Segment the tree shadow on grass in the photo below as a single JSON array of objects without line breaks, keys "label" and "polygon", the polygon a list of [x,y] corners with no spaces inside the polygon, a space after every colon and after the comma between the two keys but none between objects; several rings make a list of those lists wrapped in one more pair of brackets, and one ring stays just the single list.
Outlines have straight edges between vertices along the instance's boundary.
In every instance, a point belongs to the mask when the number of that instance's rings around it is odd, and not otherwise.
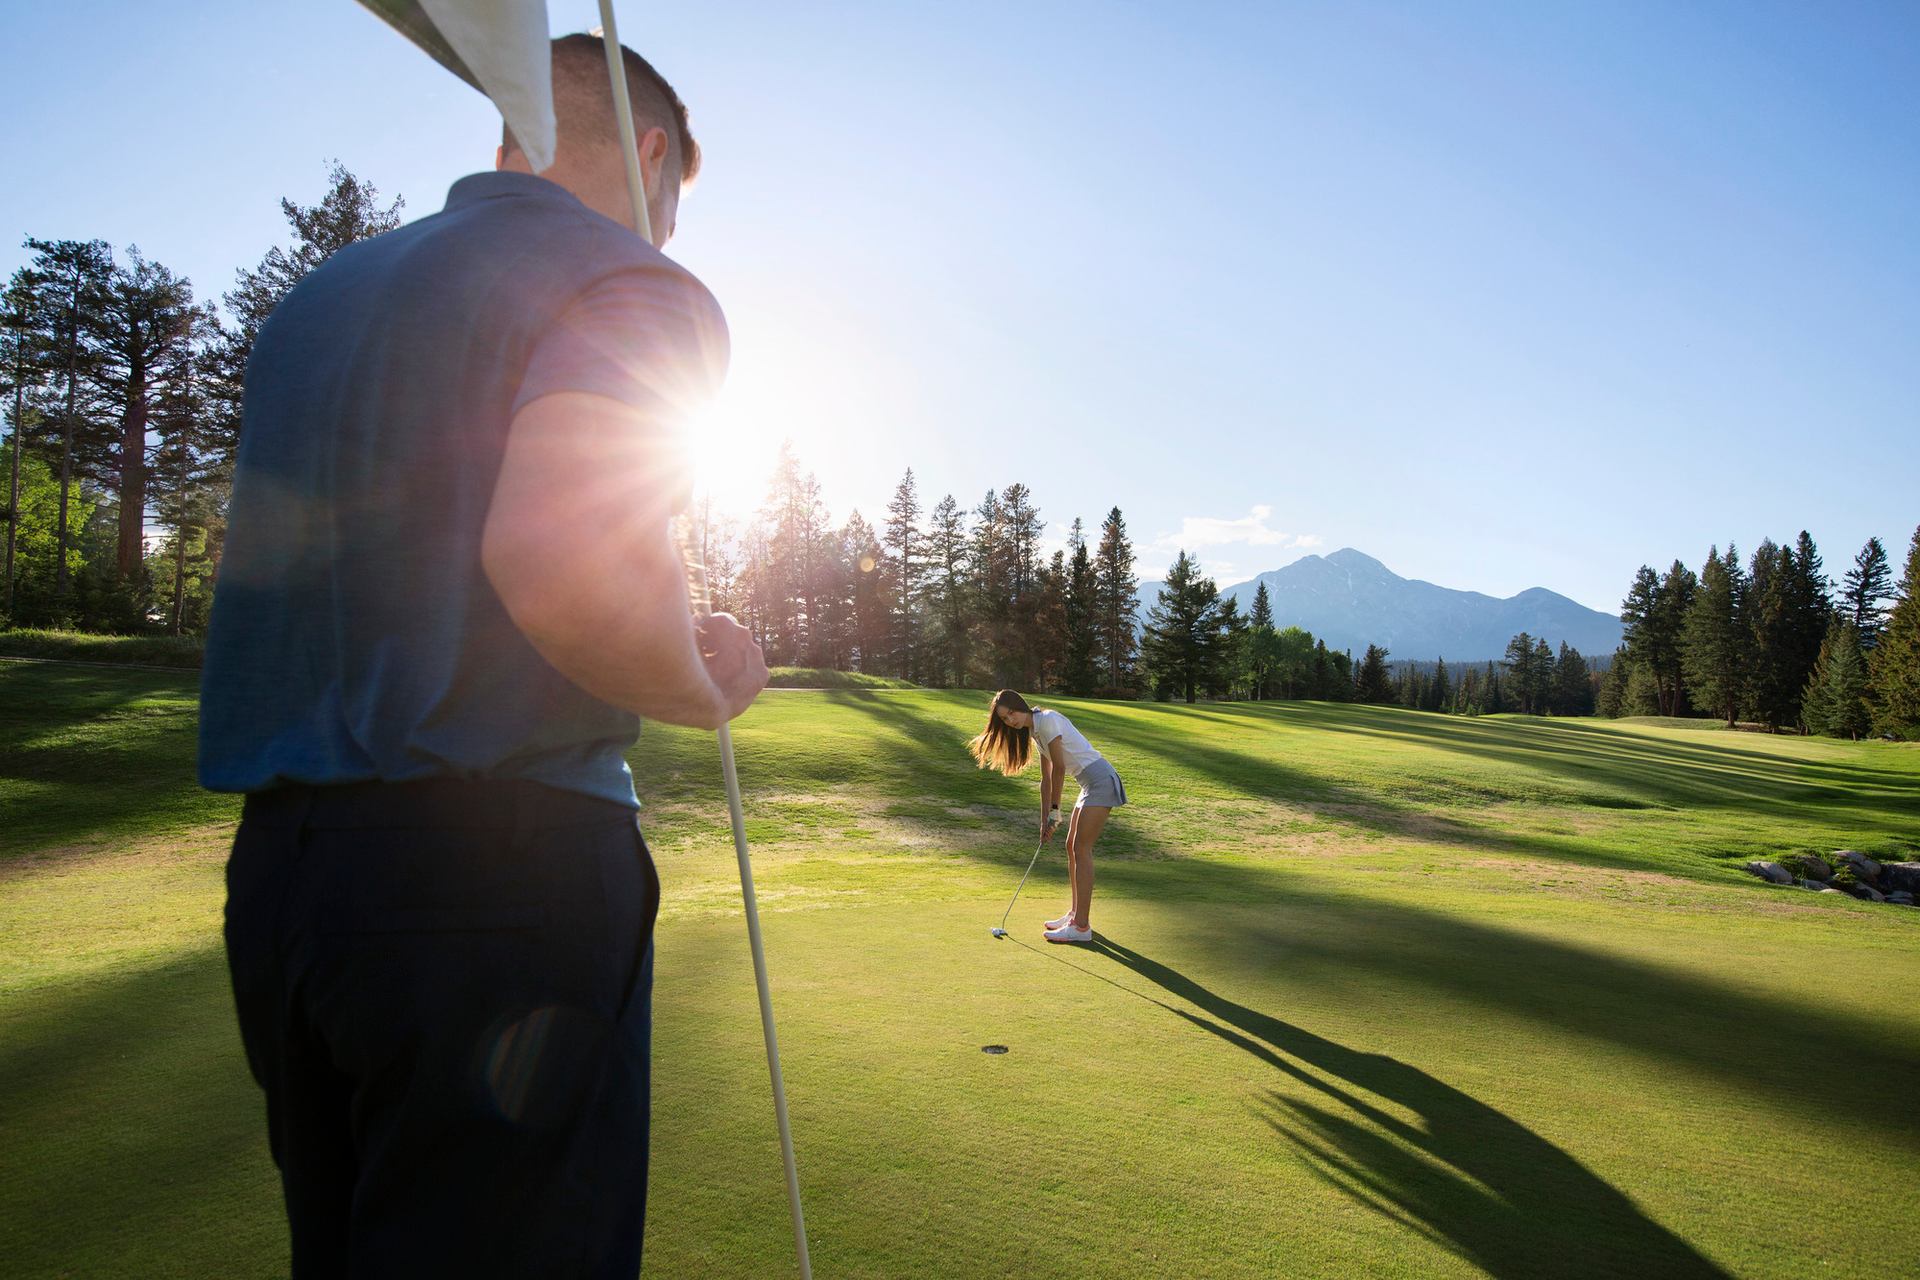
[{"label": "tree shadow on grass", "polygon": [[[1548,1035],[1587,1037],[1751,1090],[1758,1104],[1824,1112],[1851,1124],[1862,1120],[1858,1107],[1840,1091],[1805,1088],[1805,1082],[1841,1072],[1907,1093],[1920,1088],[1911,1028],[1868,1018],[1800,996],[1796,975],[1781,975],[1775,992],[1736,988],[1684,968],[1481,922],[1465,914],[1422,906],[1407,896],[1332,892],[1308,871],[1193,855],[1126,821],[1121,809],[1096,855],[1096,879],[1103,893],[1117,890],[1132,902],[1157,904],[1171,923],[1190,922],[1224,967],[1244,965],[1250,956],[1283,967],[1292,982],[1376,985],[1395,994],[1423,993],[1537,1024]],[[975,769],[964,748],[967,732],[913,698],[849,694],[835,698],[884,729],[883,794],[924,793],[929,804],[977,795],[1004,805],[1008,783]],[[1416,839],[1436,840],[1431,831],[1406,832],[1394,813],[1361,814],[1379,797],[1301,773],[1284,764],[1181,738],[1129,729],[1128,717],[1075,708],[1106,738],[1221,778],[1229,787],[1353,805],[1356,821]],[[1032,856],[1026,830],[1016,839],[953,845],[955,853],[1017,869]],[[1451,842],[1477,850],[1538,851],[1524,839],[1460,830]],[[1895,1140],[1914,1145],[1920,1137],[1920,1119],[1895,1107],[1876,1123]],[[1592,849],[1564,859],[1645,870],[1645,862]],[[1259,908],[1239,915],[1229,936],[1207,918],[1236,903]],[[1808,912],[1871,910],[1804,897]],[[1136,856],[1108,857],[1110,846]]]},{"label": "tree shadow on grass", "polygon": [[285,1265],[286,1245],[277,1177],[267,1150],[264,1103],[245,1066],[221,950],[215,945],[154,968],[8,995],[0,1010],[0,1129],[8,1149],[0,1182],[0,1255],[9,1274],[183,1274],[202,1266],[201,1274],[259,1274]]},{"label": "tree shadow on grass", "polygon": [[[1208,1014],[1204,1017],[1148,996],[1143,997],[1322,1095],[1324,1105],[1271,1090],[1263,1120],[1300,1150],[1314,1172],[1339,1190],[1497,1276],[1517,1280],[1549,1275],[1581,1280],[1627,1276],[1721,1278],[1728,1274],[1676,1235],[1643,1214],[1631,1199],[1564,1151],[1505,1114],[1411,1065],[1383,1055],[1359,1052],[1227,999],[1104,935],[1096,935],[1096,950]],[[1413,1121],[1361,1095],[1370,1094],[1414,1115]]]}]

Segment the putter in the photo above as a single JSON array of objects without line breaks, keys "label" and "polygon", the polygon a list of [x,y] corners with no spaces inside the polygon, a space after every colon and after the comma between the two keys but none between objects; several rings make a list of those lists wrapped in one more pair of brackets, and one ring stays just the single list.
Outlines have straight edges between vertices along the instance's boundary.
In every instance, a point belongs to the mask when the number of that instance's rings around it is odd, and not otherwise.
[{"label": "putter", "polygon": [[998,938],[1007,936],[1006,921],[1037,860],[1039,853],[1046,846],[1043,838],[1037,845],[1032,859],[1004,913],[1000,926],[990,929],[991,936]]}]

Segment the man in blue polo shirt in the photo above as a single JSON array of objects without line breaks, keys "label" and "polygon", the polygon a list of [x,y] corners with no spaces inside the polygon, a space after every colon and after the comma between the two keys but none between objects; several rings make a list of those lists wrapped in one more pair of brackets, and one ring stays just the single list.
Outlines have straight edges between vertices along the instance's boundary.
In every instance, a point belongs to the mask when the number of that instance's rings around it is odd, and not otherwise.
[{"label": "man in blue polo shirt", "polygon": [[[720,308],[700,283],[634,232],[602,49],[582,35],[553,43],[557,160],[537,177],[509,135],[492,172],[460,179],[441,213],[340,251],[293,289],[262,329],[248,368],[241,449],[202,686],[201,782],[248,796],[228,870],[227,943],[242,1039],[268,1103],[270,1146],[282,1173],[296,1275],[636,1275],[645,1209],[652,934],[659,894],[625,757],[643,716],[710,729],[741,713],[767,681],[763,657],[744,628],[723,615],[695,625],[668,523],[687,495],[675,423],[718,387],[728,351]],[[626,65],[652,224],[664,245],[699,157],[678,95],[631,51]]]}]

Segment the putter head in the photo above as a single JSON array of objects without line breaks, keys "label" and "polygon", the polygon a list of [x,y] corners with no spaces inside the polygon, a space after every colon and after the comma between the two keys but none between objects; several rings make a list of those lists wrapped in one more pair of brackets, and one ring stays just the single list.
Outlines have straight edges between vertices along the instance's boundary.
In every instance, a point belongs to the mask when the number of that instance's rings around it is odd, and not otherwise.
[{"label": "putter head", "polygon": [[990,930],[992,937],[998,938],[1007,936],[1007,932],[1004,928],[995,927]]}]

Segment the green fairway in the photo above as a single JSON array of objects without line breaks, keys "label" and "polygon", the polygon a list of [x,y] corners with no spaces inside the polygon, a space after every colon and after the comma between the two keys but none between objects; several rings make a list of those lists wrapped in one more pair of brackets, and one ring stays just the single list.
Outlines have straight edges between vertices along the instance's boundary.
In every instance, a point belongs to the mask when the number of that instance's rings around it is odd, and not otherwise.
[{"label": "green fairway", "polygon": [[[1322,703],[1162,705],[1057,701],[1125,776],[1128,794],[1097,854],[1096,946],[1053,948],[1038,933],[1064,897],[1063,854],[1044,854],[1000,941],[989,937],[1033,849],[1038,782],[976,771],[963,744],[985,719],[985,694],[801,689],[767,693],[735,729],[814,1261],[822,1279],[1068,1271],[1129,1277],[1418,1276],[1891,1276],[1920,1268],[1906,1208],[1920,1175],[1920,1014],[1909,994],[1920,955],[1920,912],[1764,885],[1737,870],[1748,858],[1841,847],[1920,858],[1920,748],[1586,720],[1472,719]],[[193,789],[193,675],[0,661],[0,1258],[7,1275],[247,1276],[285,1274],[286,1244],[260,1100],[239,1052],[219,939],[223,859],[237,804]],[[646,1273],[665,1277],[790,1275],[791,1242],[734,864],[712,736],[649,726],[631,757],[666,895],[658,935],[653,1159]]]}]

